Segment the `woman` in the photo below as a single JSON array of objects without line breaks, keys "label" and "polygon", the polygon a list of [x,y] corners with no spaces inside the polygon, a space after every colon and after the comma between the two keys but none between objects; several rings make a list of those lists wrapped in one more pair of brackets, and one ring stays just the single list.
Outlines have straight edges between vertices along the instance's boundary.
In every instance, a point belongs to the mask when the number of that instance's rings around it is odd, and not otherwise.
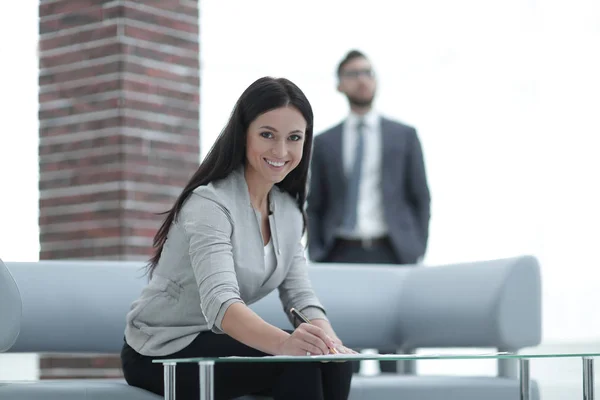
[{"label": "woman", "polygon": [[[301,90],[287,79],[261,78],[248,87],[238,101],[224,130],[167,215],[154,240],[155,252],[149,266],[150,281],[127,315],[124,346],[121,355],[125,380],[132,385],[163,395],[162,365],[150,362],[159,358],[328,354],[331,347],[341,353],[356,353],[344,346],[329,323],[323,307],[313,291],[308,277],[301,237],[306,227],[304,208],[313,132],[313,116],[310,104]],[[217,363],[214,372],[215,398],[231,399],[248,394],[269,394],[277,400],[310,399],[347,399],[353,370],[350,363]],[[299,309],[311,320],[313,324],[300,324],[292,331],[284,331],[266,322],[247,307],[277,288],[285,310]],[[198,399],[198,367],[192,363],[177,366],[177,395],[192,399]]]}]

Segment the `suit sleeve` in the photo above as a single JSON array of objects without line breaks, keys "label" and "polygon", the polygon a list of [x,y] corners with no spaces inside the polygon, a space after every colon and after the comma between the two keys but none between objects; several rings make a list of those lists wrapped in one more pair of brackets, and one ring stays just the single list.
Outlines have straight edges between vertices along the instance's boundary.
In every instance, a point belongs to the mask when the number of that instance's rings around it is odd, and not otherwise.
[{"label": "suit sleeve", "polygon": [[224,314],[229,306],[237,302],[243,303],[241,297],[234,265],[231,239],[232,225],[228,212],[216,202],[198,195],[192,194],[182,209],[179,218],[185,232],[189,240],[189,253],[199,292],[201,302],[200,307],[211,330],[216,333],[222,333],[222,322]]},{"label": "suit sleeve", "polygon": [[430,213],[430,206],[431,200],[430,196],[422,147],[419,139],[416,130],[412,129],[409,141],[409,149],[407,159],[407,181],[408,185],[407,190],[409,201],[413,208],[416,219],[422,236],[423,244],[423,253],[426,251],[429,233]]},{"label": "suit sleeve", "polygon": [[309,258],[313,261],[320,261],[323,256],[324,247],[323,228],[324,200],[325,192],[323,179],[322,162],[320,155],[319,139],[315,138],[310,166],[309,181],[307,200],[308,232],[307,236],[308,240],[308,248]]}]

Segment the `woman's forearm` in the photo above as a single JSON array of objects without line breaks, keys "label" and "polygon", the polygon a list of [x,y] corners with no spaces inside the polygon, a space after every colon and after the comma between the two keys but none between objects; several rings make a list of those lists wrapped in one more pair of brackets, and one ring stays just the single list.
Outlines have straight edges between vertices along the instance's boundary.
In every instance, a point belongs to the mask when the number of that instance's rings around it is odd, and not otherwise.
[{"label": "woman's forearm", "polygon": [[240,342],[248,346],[256,349],[268,354],[278,355],[282,344],[290,335],[290,334],[266,322],[243,303],[234,303],[228,307],[225,313],[221,324],[223,332]]}]

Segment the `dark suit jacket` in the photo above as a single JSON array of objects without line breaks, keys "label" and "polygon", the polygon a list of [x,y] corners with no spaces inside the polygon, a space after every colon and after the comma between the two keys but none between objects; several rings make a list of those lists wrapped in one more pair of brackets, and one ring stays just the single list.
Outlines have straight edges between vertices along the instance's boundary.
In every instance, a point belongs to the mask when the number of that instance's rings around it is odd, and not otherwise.
[{"label": "dark suit jacket", "polygon": [[[401,264],[415,264],[425,253],[427,247],[430,215],[430,196],[420,141],[414,128],[382,117],[381,122],[382,159],[381,186],[384,211],[391,241]],[[342,148],[343,132],[343,122],[315,137],[311,166],[309,191],[307,199],[308,229],[308,250],[310,259],[316,262],[324,261],[333,246],[338,228],[342,221],[346,187],[346,177],[344,172]]]}]

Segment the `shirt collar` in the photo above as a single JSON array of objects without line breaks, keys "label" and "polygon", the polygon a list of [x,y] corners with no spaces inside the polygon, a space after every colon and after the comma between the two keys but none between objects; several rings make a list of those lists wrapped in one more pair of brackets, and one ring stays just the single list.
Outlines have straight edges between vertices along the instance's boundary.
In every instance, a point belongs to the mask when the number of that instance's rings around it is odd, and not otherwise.
[{"label": "shirt collar", "polygon": [[375,127],[379,121],[379,114],[374,110],[372,110],[367,113],[361,116],[357,114],[351,112],[347,119],[347,124],[354,127],[362,117],[366,126],[371,129]]}]

